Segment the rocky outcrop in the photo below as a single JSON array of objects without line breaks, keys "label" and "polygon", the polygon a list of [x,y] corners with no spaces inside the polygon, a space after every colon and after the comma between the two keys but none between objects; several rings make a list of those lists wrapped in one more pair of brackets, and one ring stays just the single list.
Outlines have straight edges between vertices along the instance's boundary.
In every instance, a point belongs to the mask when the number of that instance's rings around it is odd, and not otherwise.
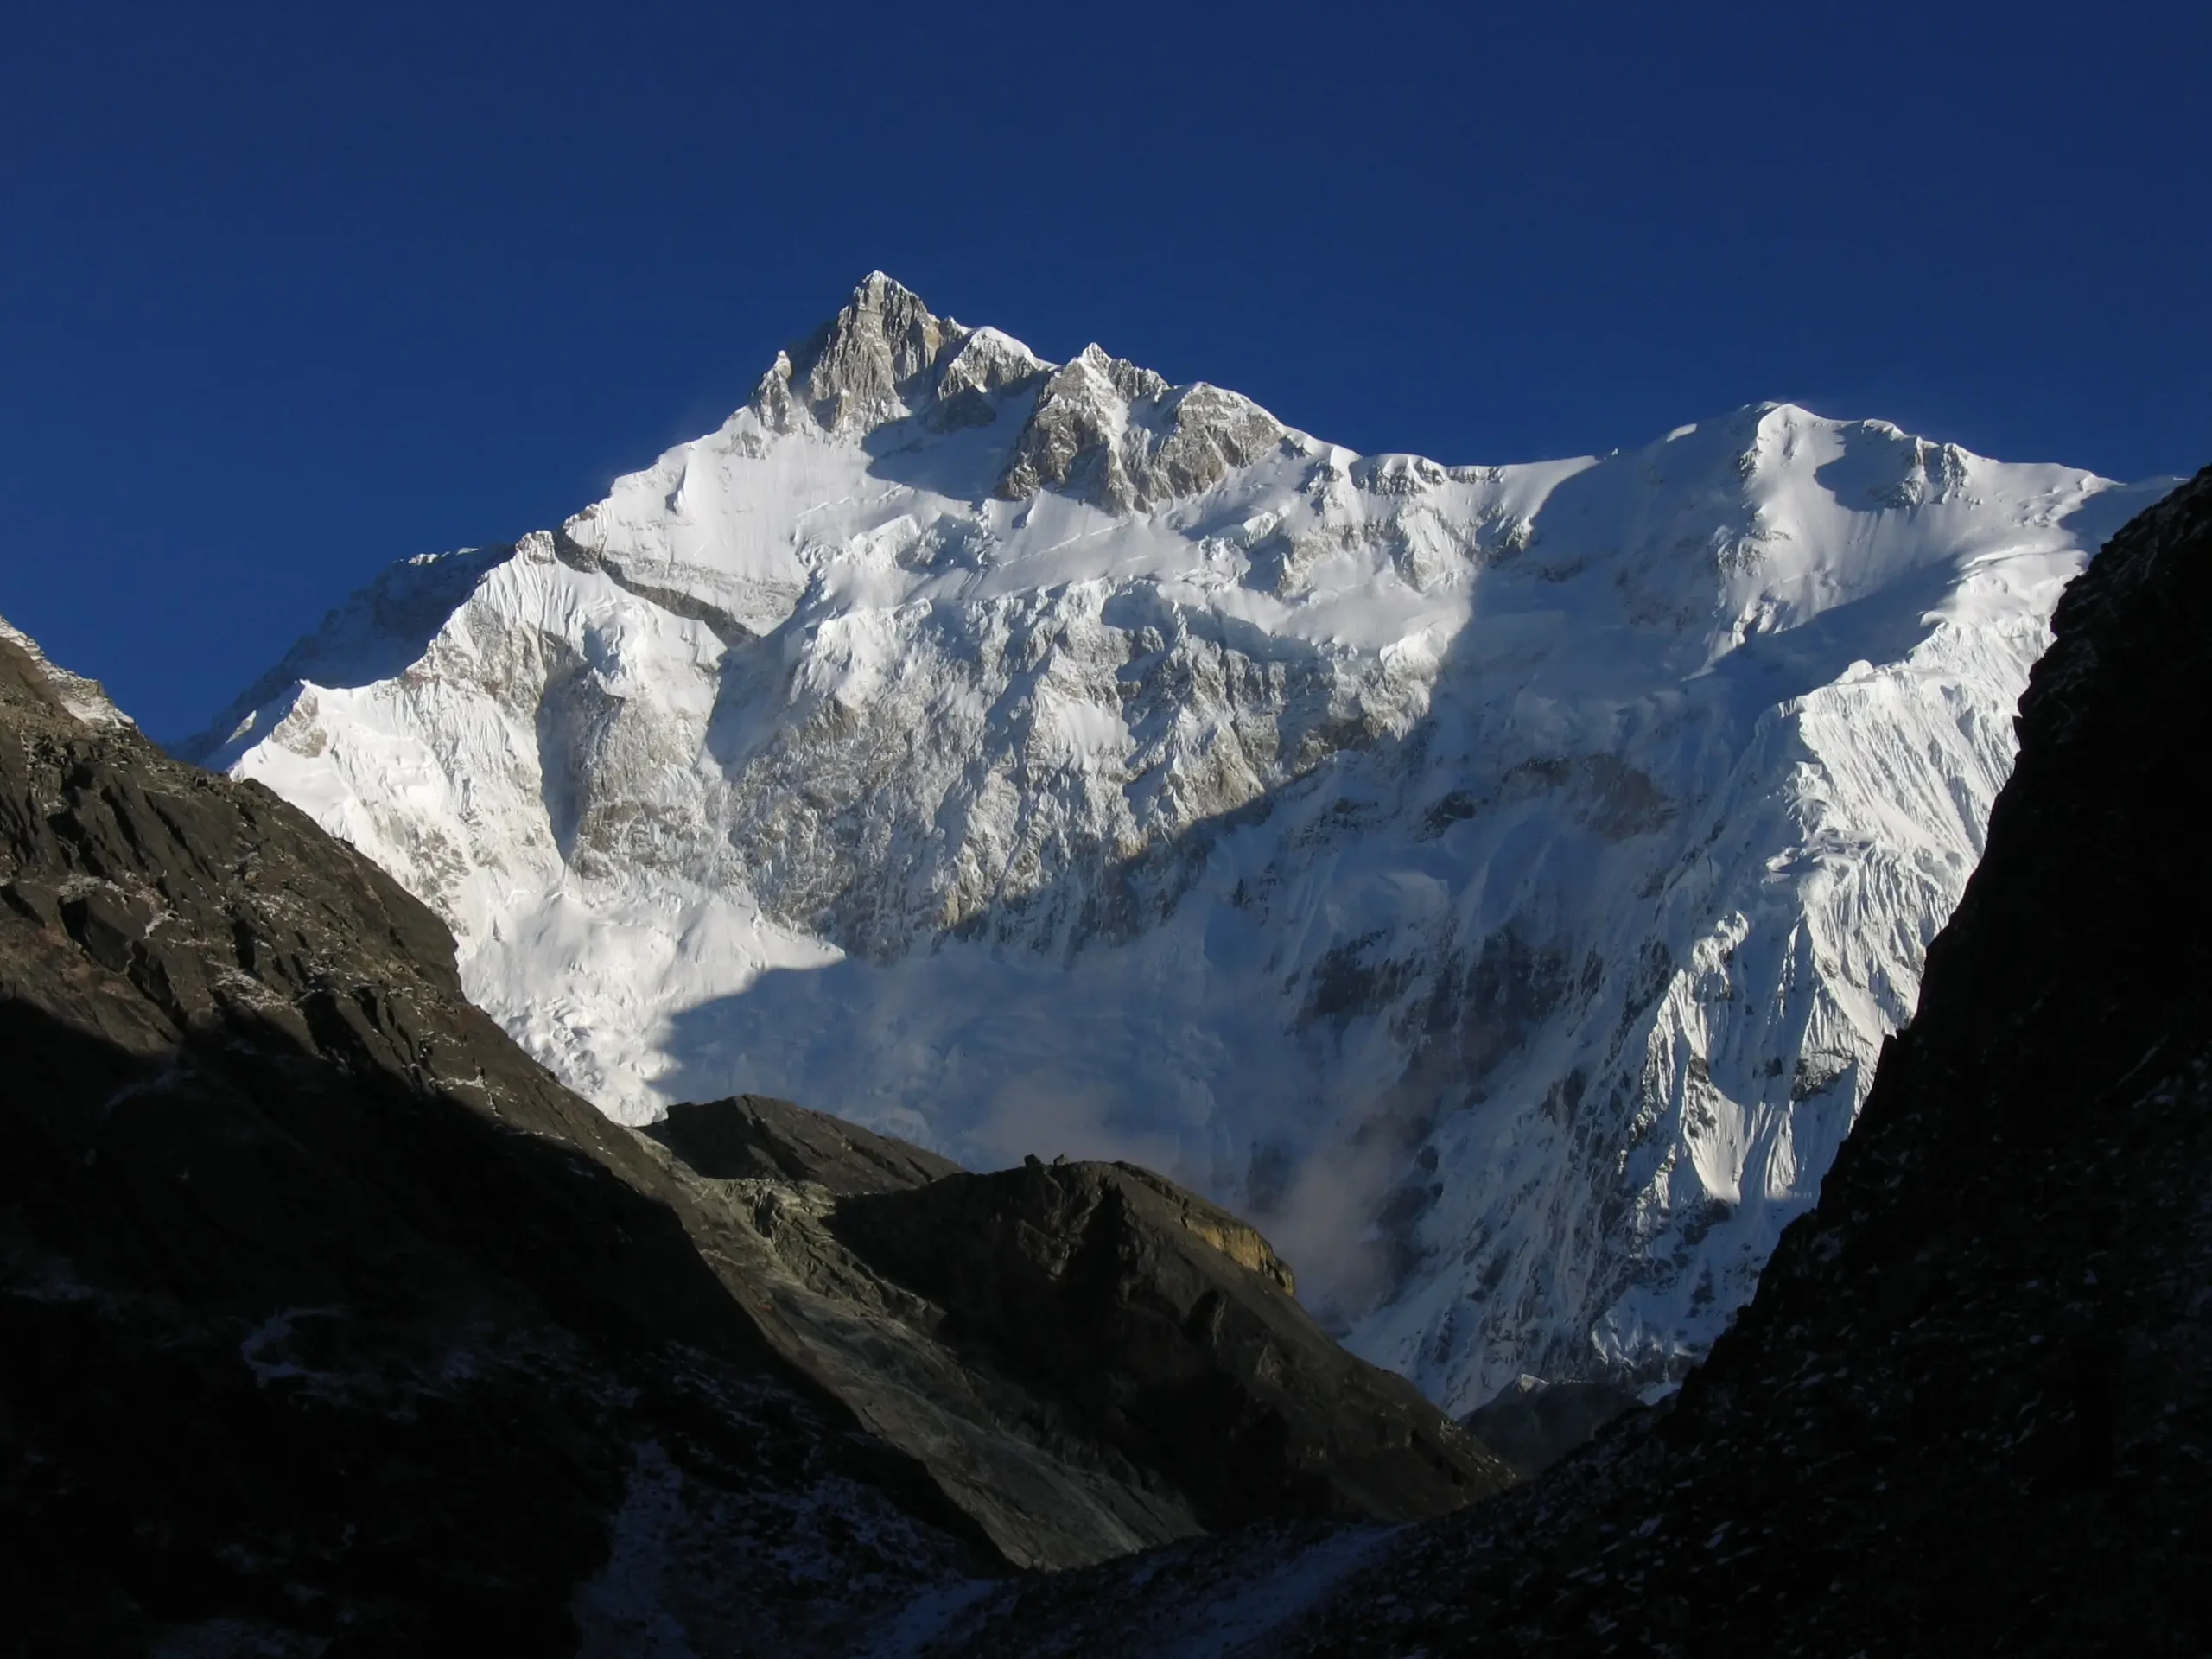
[{"label": "rocky outcrop", "polygon": [[855,436],[912,416],[938,433],[993,423],[1009,393],[1035,391],[1023,423],[1001,465],[992,493],[1002,500],[1025,500],[1049,488],[1116,513],[1152,511],[1211,487],[1284,442],[1288,431],[1250,400],[1209,385],[1173,387],[1160,375],[1092,346],[1058,369],[997,329],[972,329],[934,315],[917,296],[880,271],[858,284],[845,306],[810,338],[779,353],[748,405],[766,431],[781,435],[808,429],[832,437]]},{"label": "rocky outcrop", "polygon": [[51,662],[35,641],[0,617],[0,696],[26,707],[57,709],[96,731],[130,729],[134,724],[113,705],[101,685]]},{"label": "rocky outcrop", "polygon": [[670,1149],[691,1172],[715,1179],[758,1179],[819,1185],[836,1194],[904,1191],[960,1172],[959,1166],[937,1154],[784,1101],[744,1095],[721,1103],[680,1103],[644,1132]]},{"label": "rocky outcrop", "polygon": [[922,1470],[783,1358],[701,1251],[711,1230],[646,1145],[555,1084],[459,993],[446,929],[386,875],[264,790],[198,773],[162,757],[87,683],[50,669],[13,633],[0,638],[0,1492],[12,1541],[0,1567],[12,1639],[28,1651],[308,1650],[342,1638],[365,1652],[461,1645],[554,1652],[582,1642],[626,1651],[638,1607],[625,1564],[640,1551],[669,1554],[660,1581],[698,1619],[791,1651],[842,1648],[871,1617],[849,1594],[998,1569],[1001,1556]]},{"label": "rocky outcrop", "polygon": [[2212,469],[2114,537],[2057,607],[2055,640],[2022,700],[2020,763],[1994,809],[1986,855],[1930,955],[1918,1013],[1885,1048],[1862,1121],[1824,1183],[1817,1207],[1786,1233],[1749,1306],[1665,1411],[1631,1415],[1548,1475],[1499,1503],[1384,1541],[1347,1534],[1185,1546],[1173,1557],[1010,1594],[942,1651],[1101,1654],[1164,1648],[1262,1574],[1334,1578],[1313,1611],[1252,1620],[1218,1652],[1280,1654],[2196,1654],[2212,1637],[2202,1584],[2212,1543],[2212,890],[2203,880],[2196,721],[2212,686]]},{"label": "rocky outcrop", "polygon": [[1033,385],[1050,370],[1024,344],[988,326],[973,331],[942,360],[937,378],[934,405],[927,416],[931,424],[941,430],[988,424],[996,419],[995,399]]},{"label": "rocky outcrop", "polygon": [[1344,1353],[1291,1297],[1289,1270],[1256,1233],[1216,1207],[1129,1165],[1064,1163],[943,1179],[918,1189],[849,1198],[837,1205],[836,1228],[872,1266],[944,1309],[943,1339],[982,1363],[1030,1381],[1161,1484],[1180,1491],[1209,1530],[1294,1515],[1364,1516],[1399,1521],[1440,1514],[1505,1489],[1511,1472],[1404,1381]]},{"label": "rocky outcrop", "polygon": [[731,1221],[718,1246],[736,1255],[750,1300],[776,1343],[880,1434],[912,1452],[1016,1566],[1068,1568],[1255,1519],[1326,1515],[1401,1519],[1437,1515],[1507,1487],[1510,1471],[1406,1382],[1345,1354],[1291,1298],[1292,1272],[1255,1230],[1209,1202],[1135,1166],[1058,1162],[981,1175],[935,1173],[929,1155],[785,1103],[743,1098],[675,1109],[654,1134],[673,1149],[696,1206]]},{"label": "rocky outcrop", "polygon": [[840,312],[805,342],[778,357],[755,396],[755,408],[774,417],[779,429],[787,426],[792,409],[802,409],[826,432],[860,430],[906,412],[904,404],[950,347],[956,352],[969,333],[950,320],[938,320],[915,295],[879,271],[865,278]]},{"label": "rocky outcrop", "polygon": [[1156,373],[1109,355],[1094,343],[1046,381],[993,492],[1001,499],[1022,500],[1050,487],[1116,514],[1147,511],[1212,486],[1234,469],[1253,462],[1285,439],[1287,431],[1250,400],[1203,383],[1176,389]]},{"label": "rocky outcrop", "polygon": [[1049,368],[1019,342],[994,329],[968,329],[950,318],[939,318],[912,292],[878,270],[862,280],[842,308],[809,339],[779,353],[757,387],[749,407],[767,431],[786,435],[804,424],[830,436],[852,435],[916,414],[938,431],[989,423],[996,418],[995,397],[1041,378]]}]

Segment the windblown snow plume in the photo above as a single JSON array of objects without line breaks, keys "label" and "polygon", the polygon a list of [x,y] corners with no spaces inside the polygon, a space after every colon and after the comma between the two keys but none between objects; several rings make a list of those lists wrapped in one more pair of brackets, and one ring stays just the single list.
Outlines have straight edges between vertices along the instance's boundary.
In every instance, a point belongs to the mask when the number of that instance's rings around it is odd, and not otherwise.
[{"label": "windblown snow plume", "polygon": [[1094,346],[1056,366],[995,330],[961,327],[878,274],[718,431],[673,450],[555,532],[391,569],[228,711],[195,758],[269,784],[388,868],[453,923],[470,993],[566,1080],[625,1122],[740,1090],[781,1094],[988,1166],[1033,1151],[1141,1160],[1253,1217],[1299,1268],[1303,1294],[1361,1350],[1463,1410],[1523,1372],[1651,1382],[1679,1373],[1746,1296],[1782,1226],[1807,1206],[1861,1098],[1881,1039],[1911,1014],[1923,949],[1960,896],[2012,753],[2012,713],[2059,590],[2106,534],[2164,488],[1986,460],[1893,429],[1764,404],[1604,458],[1475,468],[1348,453],[1205,384],[1179,387]]}]

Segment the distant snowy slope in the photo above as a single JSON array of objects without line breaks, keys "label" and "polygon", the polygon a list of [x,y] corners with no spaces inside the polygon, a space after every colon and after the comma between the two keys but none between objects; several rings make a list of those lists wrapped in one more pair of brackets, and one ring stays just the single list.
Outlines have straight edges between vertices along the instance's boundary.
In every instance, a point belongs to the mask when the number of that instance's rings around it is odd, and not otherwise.
[{"label": "distant snowy slope", "polygon": [[2059,590],[2105,534],[2165,487],[1989,461],[1897,431],[1767,404],[1600,459],[1487,468],[1351,454],[1211,385],[1177,387],[1096,348],[1054,366],[995,330],[963,328],[877,275],[719,431],[673,450],[555,532],[391,569],[225,715],[200,753],[291,798],[435,904],[456,929],[470,992],[565,1078],[625,1121],[741,1089],[783,1094],[989,1165],[1032,1151],[1133,1156],[1253,1215],[1357,1347],[1464,1410],[1522,1372],[1652,1381],[1676,1373],[1745,1299],[1781,1226],[1806,1205],[1859,1103],[1880,1039],[1911,1013],[1923,947],[1958,899],[2012,752],[2012,711]]}]

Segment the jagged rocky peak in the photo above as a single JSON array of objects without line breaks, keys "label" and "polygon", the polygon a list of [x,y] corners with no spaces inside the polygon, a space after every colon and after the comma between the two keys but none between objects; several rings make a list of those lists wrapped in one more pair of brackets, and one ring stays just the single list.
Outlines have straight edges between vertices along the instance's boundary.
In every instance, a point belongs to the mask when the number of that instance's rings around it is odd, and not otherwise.
[{"label": "jagged rocky peak", "polygon": [[1001,499],[1020,500],[1047,487],[1074,494],[1112,512],[1142,511],[1209,487],[1235,468],[1250,464],[1287,435],[1286,429],[1251,400],[1202,382],[1176,389],[1154,372],[1111,356],[1094,343],[1046,381],[995,491]]},{"label": "jagged rocky peak", "polygon": [[985,326],[969,333],[944,354],[938,372],[936,391],[935,423],[944,427],[988,423],[996,414],[991,400],[1043,376],[1050,368],[1020,340]]},{"label": "jagged rocky peak", "polygon": [[1070,494],[1113,513],[1141,512],[1208,488],[1284,440],[1287,430],[1251,400],[1202,382],[1184,387],[1092,343],[1065,366],[1045,362],[1018,340],[991,327],[969,328],[932,313],[918,296],[880,270],[862,280],[839,313],[804,342],[779,353],[748,408],[768,430],[785,435],[809,425],[833,436],[855,435],[909,416],[939,432],[988,425],[996,421],[1008,396],[1034,389],[1035,397],[992,492],[1001,500],[1027,500],[1046,488]]},{"label": "jagged rocky peak", "polygon": [[772,430],[789,431],[800,410],[831,435],[857,433],[925,409],[942,406],[946,425],[979,424],[995,417],[988,397],[1048,368],[1023,345],[995,329],[969,329],[932,313],[919,296],[880,270],[865,277],[840,311],[806,340],[779,353],[757,389],[751,407]]},{"label": "jagged rocky peak", "polygon": [[861,281],[842,309],[792,353],[780,354],[772,377],[783,369],[791,389],[825,429],[834,431],[864,429],[895,414],[905,392],[935,364],[950,335],[962,334],[957,324],[935,316],[913,292],[877,270]]}]

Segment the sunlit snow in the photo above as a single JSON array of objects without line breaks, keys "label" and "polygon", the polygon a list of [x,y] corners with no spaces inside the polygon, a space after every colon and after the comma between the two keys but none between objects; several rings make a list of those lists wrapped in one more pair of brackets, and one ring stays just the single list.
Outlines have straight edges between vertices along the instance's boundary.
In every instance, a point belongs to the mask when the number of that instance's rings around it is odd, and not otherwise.
[{"label": "sunlit snow", "polygon": [[[1136,1158],[1254,1215],[1356,1347],[1464,1409],[1523,1371],[1663,1381],[1719,1331],[1850,1126],[1881,1039],[1911,1013],[1923,950],[1960,893],[2012,753],[2012,710],[2060,588],[2102,537],[2155,494],[2057,466],[2015,466],[1782,404],[1748,409],[1605,458],[1484,468],[1358,455],[1293,431],[1196,491],[1136,508],[1068,486],[1002,499],[1046,368],[1003,336],[958,332],[921,385],[857,418],[782,420],[769,396],[518,548],[397,567],[232,713],[215,762],[278,789],[432,901],[455,927],[470,993],[567,1080],[625,1122],[738,1090],[781,1094],[990,1166],[1031,1151]],[[1086,368],[1065,395],[1141,461],[1169,404]],[[1279,432],[1243,401],[1204,389],[1183,415]]]}]

